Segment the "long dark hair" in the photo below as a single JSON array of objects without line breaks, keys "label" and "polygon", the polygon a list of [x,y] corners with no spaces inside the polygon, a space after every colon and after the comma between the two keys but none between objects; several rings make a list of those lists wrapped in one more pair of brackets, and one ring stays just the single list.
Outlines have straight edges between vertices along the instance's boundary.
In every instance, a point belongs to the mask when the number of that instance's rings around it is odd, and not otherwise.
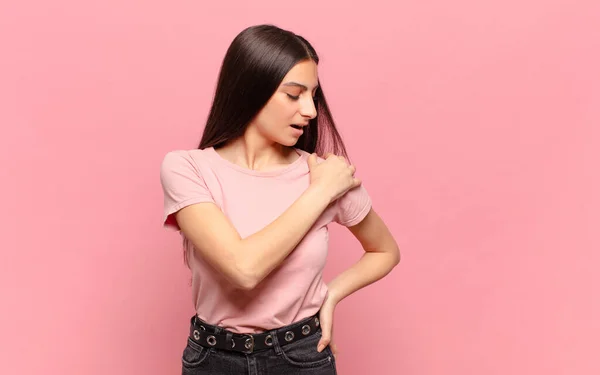
[{"label": "long dark hair", "polygon": [[[242,136],[250,123],[272,96],[287,73],[298,63],[304,60],[312,60],[318,65],[319,58],[313,46],[303,37],[273,25],[257,25],[246,28],[235,37],[227,51],[222,64],[213,101],[199,146],[200,149],[211,147],[219,148],[229,141]],[[329,152],[348,158],[346,148],[336,127],[320,83],[315,94],[315,105],[318,115],[310,121],[309,125],[295,146],[310,153],[315,152],[320,155]]]}]

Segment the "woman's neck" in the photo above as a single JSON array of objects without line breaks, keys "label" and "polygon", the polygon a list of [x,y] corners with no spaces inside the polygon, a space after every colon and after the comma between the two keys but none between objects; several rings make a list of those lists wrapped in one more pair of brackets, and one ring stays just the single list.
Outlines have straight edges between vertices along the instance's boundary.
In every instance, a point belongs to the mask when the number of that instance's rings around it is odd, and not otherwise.
[{"label": "woman's neck", "polygon": [[233,163],[252,170],[257,170],[266,171],[272,169],[276,169],[294,162],[300,156],[293,148],[284,146],[280,144],[272,142],[267,142],[263,139],[259,139],[248,134],[226,144],[217,151],[221,157]]}]

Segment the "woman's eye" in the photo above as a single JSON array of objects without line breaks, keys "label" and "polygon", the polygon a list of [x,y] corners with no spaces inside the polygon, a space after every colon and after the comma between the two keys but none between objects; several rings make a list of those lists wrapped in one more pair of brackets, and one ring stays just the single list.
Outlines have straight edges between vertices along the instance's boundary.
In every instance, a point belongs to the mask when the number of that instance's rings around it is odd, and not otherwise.
[{"label": "woman's eye", "polygon": [[293,100],[298,100],[299,98],[299,96],[294,96],[290,94],[287,94],[287,96]]}]

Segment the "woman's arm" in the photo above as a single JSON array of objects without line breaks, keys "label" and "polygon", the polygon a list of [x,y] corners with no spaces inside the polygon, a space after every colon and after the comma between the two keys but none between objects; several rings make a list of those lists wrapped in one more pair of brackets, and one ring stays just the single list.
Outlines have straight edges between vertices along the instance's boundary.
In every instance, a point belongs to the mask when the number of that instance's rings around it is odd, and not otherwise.
[{"label": "woman's arm", "polygon": [[303,238],[330,203],[330,200],[315,187],[309,187],[284,213],[260,231],[246,238],[242,239],[237,231],[220,209],[214,203],[201,203],[188,206],[180,210],[176,215],[176,219],[181,230],[205,259],[209,263],[219,271],[233,284],[240,289],[251,290],[285,259]]},{"label": "woman's arm", "polygon": [[395,240],[386,225],[377,213],[372,209],[359,224],[348,228],[351,232],[358,240],[361,244],[365,252],[361,259],[351,267],[340,274],[328,284],[329,291],[328,300],[333,303],[338,303],[349,295],[366,286],[382,278],[390,272],[400,261],[400,254],[398,246]]},{"label": "woman's arm", "polygon": [[348,228],[360,242],[365,252],[361,259],[351,267],[340,274],[328,284],[328,295],[320,311],[320,316],[322,331],[322,336],[316,349],[321,352],[327,345],[331,345],[333,353],[337,355],[337,346],[332,342],[333,316],[336,305],[346,297],[360,289],[382,278],[390,272],[400,262],[400,254],[398,246],[386,225],[375,211],[371,209],[364,219],[359,223]]},{"label": "woman's arm", "polygon": [[212,202],[196,203],[181,209],[175,215],[177,223],[182,232],[206,261],[210,264],[235,286],[247,290],[253,289],[290,254],[311,228],[327,207],[347,191],[360,185],[360,180],[354,178],[355,167],[348,164],[345,160],[334,155],[328,155],[324,162],[318,163],[317,155],[311,154],[308,159],[310,174],[310,186],[285,212],[264,228],[250,236],[242,238],[223,212]]}]

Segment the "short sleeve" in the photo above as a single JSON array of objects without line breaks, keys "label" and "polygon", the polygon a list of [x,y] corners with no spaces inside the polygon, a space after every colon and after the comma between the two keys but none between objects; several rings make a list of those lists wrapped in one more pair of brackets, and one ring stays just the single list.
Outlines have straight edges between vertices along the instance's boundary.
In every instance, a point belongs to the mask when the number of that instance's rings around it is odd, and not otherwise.
[{"label": "short sleeve", "polygon": [[347,192],[347,193],[337,200],[336,209],[336,214],[334,218],[334,221],[344,226],[348,227],[353,226],[361,222],[366,217],[372,206],[372,201],[365,187],[361,183],[361,185]]},{"label": "short sleeve", "polygon": [[180,230],[173,214],[185,207],[194,204],[204,202],[215,202],[202,176],[197,164],[187,151],[181,150],[168,152],[163,159],[160,170],[160,179],[162,187],[164,199],[163,222],[163,227],[169,227]]}]

